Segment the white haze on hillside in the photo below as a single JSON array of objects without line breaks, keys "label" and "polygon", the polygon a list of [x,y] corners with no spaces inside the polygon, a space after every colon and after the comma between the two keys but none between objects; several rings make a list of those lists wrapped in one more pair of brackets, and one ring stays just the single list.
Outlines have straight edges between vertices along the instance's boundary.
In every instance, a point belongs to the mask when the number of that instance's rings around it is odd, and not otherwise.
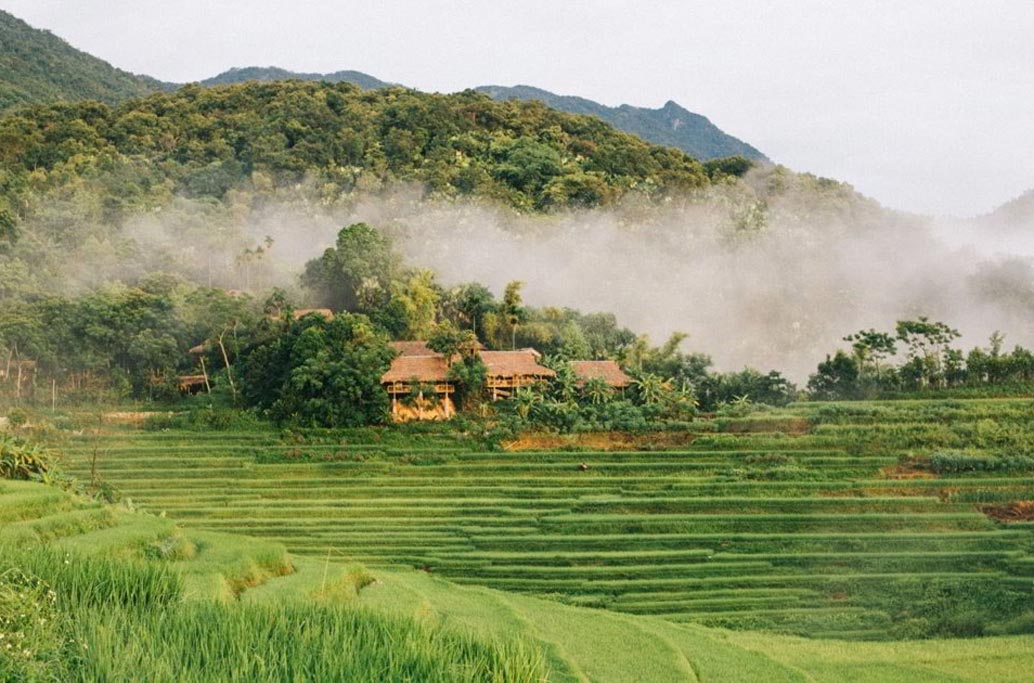
[{"label": "white haze on hillside", "polygon": [[[362,220],[389,232],[410,265],[433,269],[446,287],[473,280],[486,284],[498,295],[509,280],[523,280],[526,304],[614,312],[621,324],[660,342],[675,330],[690,333],[684,349],[710,354],[719,369],[778,369],[801,382],[830,351],[847,345],[840,338],[863,327],[891,330],[898,319],[926,314],[961,329],[965,346],[983,345],[991,331],[1005,331],[1007,345],[1034,343],[1034,274],[1029,230],[995,231],[993,236],[974,223],[936,224],[925,218],[893,213],[837,189],[793,186],[768,193],[759,179],[751,192],[747,183],[659,206],[632,204],[611,209],[530,216],[481,203],[425,201],[415,189],[350,200],[348,205],[330,208],[303,201],[303,192],[257,207],[247,205],[214,212],[210,205],[178,199],[171,207],[135,218],[123,229],[138,245],[137,255],[119,254],[100,245],[80,256],[61,276],[65,291],[89,287],[116,272],[129,281],[155,268],[180,273],[204,284],[262,292],[274,285],[286,286],[303,298],[297,279],[306,261],[332,245],[338,228]],[[260,257],[241,257],[244,249],[260,246],[268,235],[273,246]]]}]

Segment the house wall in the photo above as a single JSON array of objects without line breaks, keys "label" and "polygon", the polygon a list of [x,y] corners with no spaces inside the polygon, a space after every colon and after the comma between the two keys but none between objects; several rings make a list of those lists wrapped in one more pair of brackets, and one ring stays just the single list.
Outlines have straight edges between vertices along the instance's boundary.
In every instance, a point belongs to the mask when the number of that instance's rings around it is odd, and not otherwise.
[{"label": "house wall", "polygon": [[449,395],[437,395],[434,400],[428,399],[406,400],[406,395],[392,395],[391,410],[392,419],[397,422],[403,422],[417,420],[447,420],[454,416],[456,412],[455,405]]}]

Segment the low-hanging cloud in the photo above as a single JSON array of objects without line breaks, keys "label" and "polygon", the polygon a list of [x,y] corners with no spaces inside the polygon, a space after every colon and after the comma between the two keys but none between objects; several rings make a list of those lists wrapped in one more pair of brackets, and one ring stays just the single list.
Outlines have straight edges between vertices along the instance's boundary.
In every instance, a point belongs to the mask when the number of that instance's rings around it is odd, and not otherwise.
[{"label": "low-hanging cloud", "polygon": [[988,229],[979,221],[947,223],[891,212],[838,186],[794,181],[773,191],[771,175],[660,203],[629,202],[612,209],[575,211],[549,215],[524,215],[485,202],[433,200],[414,188],[351,198],[332,206],[309,201],[307,192],[285,191],[277,199],[218,207],[180,198],[163,210],[135,216],[119,230],[135,247],[120,254],[103,249],[104,240],[90,242],[107,259],[83,268],[81,255],[71,254],[61,274],[65,288],[90,287],[109,277],[135,278],[154,270],[176,272],[203,284],[260,292],[274,286],[285,286],[303,296],[297,280],[305,262],[332,245],[338,229],[362,220],[390,232],[409,264],[435,270],[444,285],[478,280],[499,293],[509,280],[522,280],[527,304],[615,312],[620,323],[660,341],[675,330],[690,333],[685,348],[710,354],[719,369],[776,368],[801,381],[847,334],[865,327],[891,329],[896,319],[924,314],[959,327],[968,345],[981,344],[994,329],[1006,332],[1008,342],[1030,344],[1034,337],[1034,272],[1029,229]]}]

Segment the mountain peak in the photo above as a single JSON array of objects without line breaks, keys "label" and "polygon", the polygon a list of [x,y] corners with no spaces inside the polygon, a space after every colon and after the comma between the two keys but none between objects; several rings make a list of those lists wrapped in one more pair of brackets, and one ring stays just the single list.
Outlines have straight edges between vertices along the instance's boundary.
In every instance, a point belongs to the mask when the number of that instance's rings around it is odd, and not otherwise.
[{"label": "mountain peak", "polygon": [[595,116],[626,132],[634,134],[649,142],[679,148],[702,161],[738,155],[758,161],[769,161],[764,154],[752,146],[722,131],[707,118],[686,109],[671,99],[657,110],[624,104],[617,107],[609,107],[581,97],[558,95],[532,86],[520,85],[511,87],[492,85],[475,88],[495,99],[539,99],[552,108],[573,113]]},{"label": "mountain peak", "polygon": [[295,72],[274,66],[260,67],[255,65],[245,67],[233,67],[211,78],[201,81],[201,85],[206,86],[226,85],[251,81],[270,81],[293,80],[322,81],[334,83],[341,82],[352,83],[364,89],[372,89],[391,86],[392,84],[358,71],[344,70],[331,73],[317,73]]}]

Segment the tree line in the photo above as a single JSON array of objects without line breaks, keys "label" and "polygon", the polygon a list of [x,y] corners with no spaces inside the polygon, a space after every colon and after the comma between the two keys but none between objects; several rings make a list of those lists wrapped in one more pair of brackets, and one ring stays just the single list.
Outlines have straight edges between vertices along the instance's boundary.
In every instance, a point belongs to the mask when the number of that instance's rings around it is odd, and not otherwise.
[{"label": "tree line", "polygon": [[816,373],[809,378],[807,389],[810,397],[827,400],[873,398],[914,393],[959,390],[993,392],[1008,389],[1029,389],[1034,380],[1034,353],[1018,345],[1008,352],[1004,348],[1004,335],[997,331],[992,334],[986,347],[973,347],[967,352],[952,345],[961,334],[948,324],[921,316],[917,318],[898,321],[893,331],[863,330],[844,337],[843,341],[850,343],[850,350],[839,349],[819,364]]}]

